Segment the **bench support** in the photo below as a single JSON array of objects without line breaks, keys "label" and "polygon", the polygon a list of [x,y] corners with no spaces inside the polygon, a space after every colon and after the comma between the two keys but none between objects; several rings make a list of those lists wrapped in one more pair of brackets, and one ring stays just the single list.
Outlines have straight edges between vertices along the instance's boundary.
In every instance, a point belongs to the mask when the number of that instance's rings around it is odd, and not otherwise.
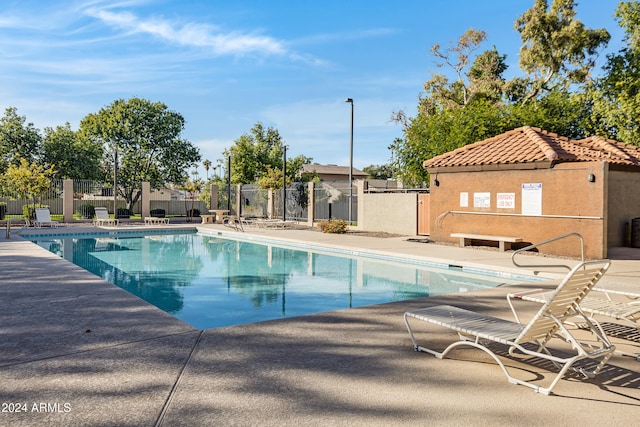
[{"label": "bench support", "polygon": [[471,240],[476,240],[497,241],[499,244],[499,251],[503,252],[507,250],[511,249],[511,244],[517,242],[521,242],[523,238],[517,237],[503,236],[483,235],[463,233],[452,233],[450,237],[459,238],[460,243],[460,247],[464,247],[471,244]]}]

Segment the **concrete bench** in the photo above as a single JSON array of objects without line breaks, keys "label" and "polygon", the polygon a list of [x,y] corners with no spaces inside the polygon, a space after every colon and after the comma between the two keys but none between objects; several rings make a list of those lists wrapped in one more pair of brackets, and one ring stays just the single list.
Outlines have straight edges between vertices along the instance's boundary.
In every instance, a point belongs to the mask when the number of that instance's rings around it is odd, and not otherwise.
[{"label": "concrete bench", "polygon": [[169,224],[169,218],[151,217],[145,217],[144,222],[145,220],[145,225],[152,225],[165,224]]},{"label": "concrete bench", "polygon": [[201,218],[202,224],[213,224],[216,218],[216,215],[201,215]]},{"label": "concrete bench", "polygon": [[470,243],[471,240],[476,240],[495,241],[499,242],[499,250],[502,252],[511,248],[511,243],[521,242],[522,238],[518,237],[500,236],[488,235],[484,235],[464,233],[452,233],[450,237],[459,238],[460,240],[460,246],[463,247]]}]

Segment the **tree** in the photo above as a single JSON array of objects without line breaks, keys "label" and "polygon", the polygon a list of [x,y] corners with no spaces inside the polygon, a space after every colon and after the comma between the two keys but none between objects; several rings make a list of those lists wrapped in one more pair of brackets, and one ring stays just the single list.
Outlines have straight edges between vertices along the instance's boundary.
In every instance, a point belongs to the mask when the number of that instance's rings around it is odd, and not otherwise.
[{"label": "tree", "polygon": [[425,160],[450,151],[470,143],[493,136],[505,130],[505,114],[506,106],[498,108],[491,102],[485,99],[478,99],[461,108],[452,110],[448,109],[443,109],[429,115],[419,113],[415,118],[408,120],[404,128],[404,138],[397,138],[390,147],[394,154],[393,168],[397,171],[396,176],[404,185],[417,187],[424,186],[428,181],[428,174],[421,165]]},{"label": "tree", "polygon": [[186,180],[189,167],[194,166],[201,158],[198,148],[179,136],[184,128],[184,118],[179,113],[169,110],[165,104],[137,98],[126,100],[117,100],[97,113],[87,115],[80,123],[80,135],[95,144],[100,144],[104,147],[103,170],[105,177],[113,177],[114,163],[117,163],[117,175],[119,184],[118,193],[127,201],[129,209],[133,209],[133,205],[140,197],[139,187],[143,180],[151,183],[152,188],[159,188],[167,183],[180,183]]},{"label": "tree", "polygon": [[[451,109],[460,108],[469,103],[477,92],[482,90],[489,86],[481,83],[487,80],[501,80],[501,73],[506,69],[505,56],[500,56],[494,48],[495,57],[491,52],[485,53],[484,65],[479,62],[472,67],[473,73],[469,76],[469,67],[472,55],[486,39],[486,32],[480,30],[468,29],[458,40],[457,44],[443,51],[437,42],[431,47],[430,52],[441,61],[436,63],[438,67],[448,66],[455,75],[457,79],[451,83],[445,74],[435,73],[424,85],[425,95],[420,98],[420,111],[426,114],[432,114],[439,109]],[[492,71],[490,63],[494,62]]]},{"label": "tree", "polygon": [[640,2],[635,0],[626,2],[620,2],[615,14],[620,26],[624,29],[627,46],[618,53],[608,55],[603,77],[597,80],[590,93],[594,108],[592,119],[597,133],[617,140],[636,145],[640,145]]},{"label": "tree", "polygon": [[45,164],[54,165],[57,171],[54,178],[65,179],[86,179],[99,180],[103,178],[101,163],[100,164],[103,153],[103,147],[85,138],[81,138],[80,134],[72,130],[68,122],[63,126],[59,126],[55,128],[46,127],[44,131],[44,137],[42,141],[43,161]]},{"label": "tree", "polygon": [[393,178],[394,175],[393,170],[393,166],[390,164],[386,164],[382,165],[370,165],[363,168],[363,172],[367,173],[369,179],[379,179],[384,180],[388,179]]},{"label": "tree", "polygon": [[[269,169],[283,171],[284,143],[278,131],[271,127],[265,128],[259,122],[254,125],[249,134],[245,134],[235,140],[233,146],[224,150],[224,156],[231,156],[231,182],[235,184],[245,184],[256,183],[263,176],[270,174]],[[310,163],[312,159],[302,155],[287,159],[287,176],[293,180],[305,163]]]},{"label": "tree", "polygon": [[520,50],[520,66],[529,76],[528,89],[522,103],[535,98],[545,91],[556,89],[567,89],[570,85],[584,83],[594,65],[596,52],[608,43],[610,36],[606,29],[587,29],[575,16],[576,0],[553,0],[550,9],[547,0],[535,0],[534,6],[515,21],[515,29],[520,33],[523,44]]},{"label": "tree", "polygon": [[605,29],[589,30],[575,18],[575,0],[554,0],[549,11],[547,0],[535,0],[534,6],[523,14],[515,23],[523,42],[520,58],[520,67],[529,75],[505,81],[503,75],[507,68],[504,55],[500,55],[495,47],[472,57],[486,37],[483,31],[469,30],[460,38],[457,45],[443,53],[437,43],[430,51],[442,61],[439,65],[448,65],[457,79],[451,83],[445,75],[435,74],[424,84],[424,92],[420,97],[417,116],[409,119],[401,110],[392,118],[403,126],[404,138],[397,138],[391,146],[397,177],[407,185],[418,186],[428,182],[428,174],[422,168],[423,161],[471,143],[488,138],[520,126],[535,126],[573,138],[585,137],[594,126],[592,112],[596,102],[575,89],[588,80],[597,50],[607,44],[610,36]]},{"label": "tree", "polygon": [[206,180],[208,181],[209,178],[208,173],[210,168],[212,164],[212,163],[210,160],[206,159],[203,162],[203,167],[205,168],[206,174]]},{"label": "tree", "polygon": [[[458,40],[458,44],[444,53],[437,44],[430,49],[435,56],[444,60],[439,66],[448,65],[456,75],[456,80],[451,83],[443,74],[436,74],[424,84],[424,94],[420,97],[417,118],[407,118],[403,112],[396,113],[393,119],[403,125],[404,137],[395,139],[390,148],[394,155],[393,168],[396,172],[396,176],[406,185],[421,186],[428,182],[428,174],[422,167],[423,161],[481,139],[487,138],[504,129],[504,112],[507,107],[503,99],[505,87],[502,75],[507,68],[505,56],[499,54],[496,48],[483,52],[472,59],[471,55],[487,37],[484,31],[470,29]],[[450,59],[452,53],[456,53],[456,60]]]},{"label": "tree", "polygon": [[[205,183],[194,173],[193,179],[187,178],[183,184],[178,187],[187,193],[184,198],[185,205],[186,217],[187,222],[191,222],[193,217],[196,197],[197,194],[200,193]],[[191,207],[189,208],[187,200],[191,200]]]},{"label": "tree", "polygon": [[20,198],[27,204],[31,198],[31,203],[34,208],[38,202],[41,202],[42,194],[51,188],[51,178],[55,172],[51,166],[47,168],[36,163],[32,163],[23,158],[19,160],[19,165],[11,164],[2,178],[2,183],[8,193]]},{"label": "tree", "polygon": [[18,115],[16,107],[10,107],[5,110],[5,115],[0,120],[0,174],[6,172],[8,165],[20,165],[20,159],[25,159],[30,162],[37,160],[37,155],[40,149],[41,138],[40,131],[34,127],[33,123],[27,123],[25,126],[26,117]]},{"label": "tree", "polygon": [[[283,187],[283,171],[280,169],[275,169],[268,165],[266,167],[266,171],[257,181],[257,183],[261,189],[273,189],[271,190],[280,189]],[[288,176],[286,181],[287,187],[291,182],[291,181]]]}]

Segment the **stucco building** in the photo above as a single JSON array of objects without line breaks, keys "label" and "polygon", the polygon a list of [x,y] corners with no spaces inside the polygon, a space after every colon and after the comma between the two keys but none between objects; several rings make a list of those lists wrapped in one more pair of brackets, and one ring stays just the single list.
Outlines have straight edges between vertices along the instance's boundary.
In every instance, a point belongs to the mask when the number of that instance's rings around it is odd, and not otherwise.
[{"label": "stucco building", "polygon": [[[319,177],[321,181],[344,181],[349,179],[349,166],[328,165],[314,164],[303,164],[301,172],[304,173],[314,173]],[[368,174],[356,168],[352,168],[352,174],[353,180],[361,180],[367,178]]]},{"label": "stucco building", "polygon": [[[568,232],[578,232],[584,237],[586,258],[605,258],[609,247],[624,246],[634,242],[635,235],[640,241],[640,222],[632,219],[640,216],[640,148],[595,136],[580,140],[573,140],[533,127],[521,127],[497,136],[471,144],[425,161],[423,165],[430,174],[430,230],[432,240],[456,242],[451,233],[468,233],[517,237],[522,238],[522,244],[539,242]],[[541,252],[559,255],[580,256],[580,248],[578,239],[566,239],[539,248]]]}]

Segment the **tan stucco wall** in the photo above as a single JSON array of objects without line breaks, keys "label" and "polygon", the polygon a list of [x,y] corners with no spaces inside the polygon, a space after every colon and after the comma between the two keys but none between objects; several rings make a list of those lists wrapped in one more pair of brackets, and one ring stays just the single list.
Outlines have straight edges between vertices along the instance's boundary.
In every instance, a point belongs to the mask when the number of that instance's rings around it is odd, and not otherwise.
[{"label": "tan stucco wall", "polygon": [[417,231],[417,193],[364,193],[361,189],[361,180],[358,186],[358,229],[364,231],[380,231],[408,235],[416,235]]},{"label": "tan stucco wall", "polygon": [[[431,238],[436,241],[458,242],[449,235],[454,232],[520,237],[526,242],[537,243],[559,235],[574,232],[580,233],[585,239],[585,255],[589,258],[606,257],[605,220],[605,202],[606,164],[598,162],[581,163],[563,163],[551,169],[511,170],[431,174],[431,194],[430,198],[431,214]],[[526,183],[542,183],[542,215],[522,215],[522,186]],[[578,239],[573,238],[542,246],[540,252],[558,255],[580,256],[580,248]],[[514,197],[513,208],[497,208],[497,193],[512,193]],[[474,207],[474,193],[490,193],[489,207]],[[461,207],[461,192],[468,193],[468,207]],[[589,173],[595,174],[595,182],[588,182]],[[437,178],[439,186],[434,185]]]},{"label": "tan stucco wall", "polygon": [[608,241],[609,247],[622,246],[626,245],[628,236],[624,235],[628,231],[625,227],[628,223],[630,227],[631,219],[640,217],[640,173],[634,172],[609,171],[608,202]]}]

